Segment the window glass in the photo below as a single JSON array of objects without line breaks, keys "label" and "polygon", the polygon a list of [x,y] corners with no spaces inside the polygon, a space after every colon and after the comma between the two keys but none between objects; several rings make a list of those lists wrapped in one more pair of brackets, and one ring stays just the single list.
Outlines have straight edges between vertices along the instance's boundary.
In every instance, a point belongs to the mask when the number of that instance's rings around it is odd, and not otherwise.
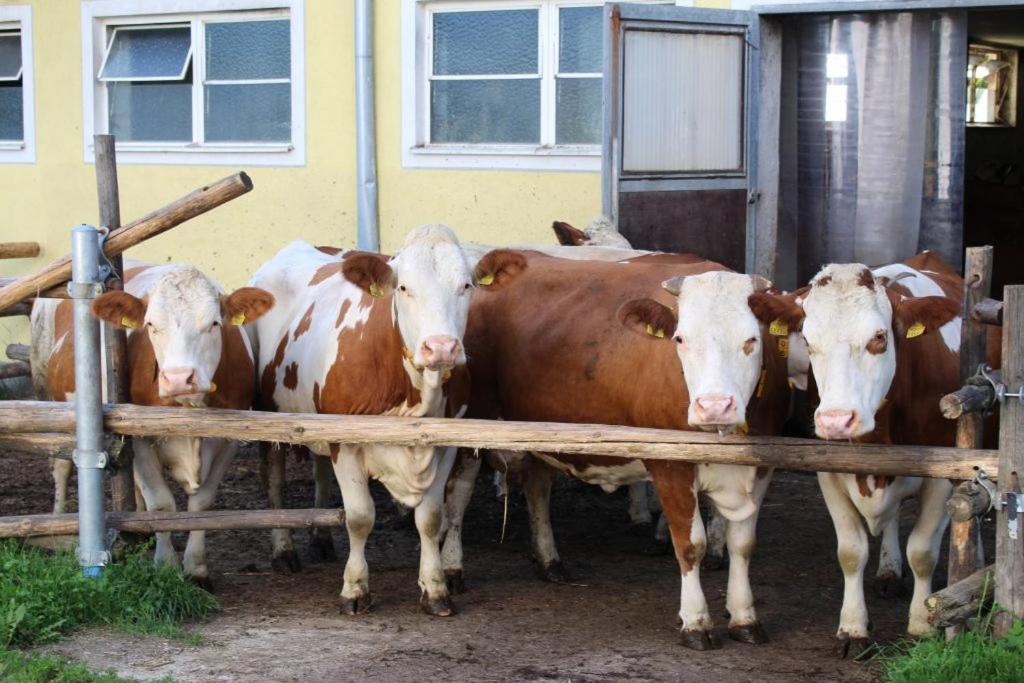
[{"label": "window glass", "polygon": [[291,87],[289,83],[259,84],[206,85],[205,90],[205,105],[206,119],[205,126],[206,140],[212,142],[287,142],[291,140]]},{"label": "window glass", "polygon": [[600,73],[602,69],[602,46],[601,7],[572,7],[559,9],[559,73]]},{"label": "window glass", "polygon": [[192,138],[192,86],[190,82],[110,82],[108,86],[108,98],[110,117],[109,132],[122,141],[175,142],[190,142]]},{"label": "window glass", "polygon": [[566,78],[557,80],[557,92],[556,143],[576,145],[591,144],[601,144],[601,79],[593,78]]},{"label": "window glass", "polygon": [[433,74],[438,75],[525,74],[538,73],[538,10],[499,10],[485,11],[440,12],[433,15]]},{"label": "window glass", "polygon": [[439,143],[540,143],[540,79],[492,79],[488,80],[445,80],[433,82],[431,94],[431,141]]},{"label": "window glass", "polygon": [[21,77],[22,65],[21,42],[20,34],[0,34],[0,80],[16,80]]},{"label": "window glass", "polygon": [[100,76],[104,80],[113,79],[126,80],[181,79],[186,71],[191,53],[191,30],[188,26],[160,28],[115,28],[112,42]]},{"label": "window glass", "polygon": [[288,79],[291,71],[290,36],[290,21],[285,20],[265,21],[220,22],[206,24],[206,44],[207,80]]},{"label": "window glass", "polygon": [[0,82],[0,140],[9,141],[19,141],[24,140],[23,89],[20,83]]}]

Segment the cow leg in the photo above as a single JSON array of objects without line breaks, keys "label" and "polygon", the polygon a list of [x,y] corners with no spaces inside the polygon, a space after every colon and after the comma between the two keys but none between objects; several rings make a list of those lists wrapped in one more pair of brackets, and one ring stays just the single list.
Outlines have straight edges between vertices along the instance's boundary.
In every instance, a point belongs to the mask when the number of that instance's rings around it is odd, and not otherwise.
[{"label": "cow leg", "polygon": [[648,460],[644,463],[651,474],[667,520],[681,576],[681,587],[679,616],[682,623],[681,638],[683,645],[692,649],[703,650],[715,649],[721,646],[720,639],[712,632],[713,624],[700,583],[700,564],[706,548],[706,540],[704,527],[697,504],[696,480],[693,466],[665,461]]},{"label": "cow leg", "polygon": [[541,576],[544,580],[556,583],[564,583],[570,580],[560,559],[555,541],[550,519],[550,502],[551,490],[555,473],[549,466],[532,459],[525,467],[523,484],[529,516],[533,553],[540,566]]},{"label": "cow leg", "polygon": [[860,515],[849,498],[840,480],[841,475],[819,472],[818,477],[821,490],[834,525],[837,538],[837,557],[844,575],[844,595],[837,635],[836,652],[840,657],[860,655],[869,645],[868,616],[863,587],[863,577],[869,550],[867,535]]},{"label": "cow leg", "polygon": [[53,512],[55,514],[62,514],[66,512],[68,485],[74,466],[73,461],[60,458],[52,458],[52,473],[55,489]]},{"label": "cow leg", "polygon": [[451,594],[459,594],[465,591],[463,575],[463,550],[461,533],[465,510],[469,504],[481,465],[481,458],[472,454],[468,449],[459,449],[455,468],[446,483],[445,507],[446,515],[446,528],[441,556],[446,583]]},{"label": "cow leg", "polygon": [[702,563],[702,569],[711,570],[719,570],[725,568],[732,555],[731,549],[727,556],[728,528],[729,524],[726,518],[721,514],[716,505],[712,504],[710,512],[711,518],[707,525],[707,549],[705,557]]},{"label": "cow leg", "polygon": [[880,597],[890,599],[899,597],[905,594],[902,579],[902,555],[899,538],[899,517],[897,513],[883,531],[878,566],[874,584],[876,594]]},{"label": "cow leg", "polygon": [[[237,451],[237,442],[220,439],[205,438],[201,446],[201,455],[203,466],[202,483],[198,491],[188,498],[188,510],[199,512],[213,507],[217,491]],[[204,589],[212,592],[212,584],[206,562],[205,549],[205,530],[192,530],[189,535],[183,559],[184,573],[195,583]]]},{"label": "cow leg", "polygon": [[[726,541],[729,553],[729,574],[726,604],[730,617],[729,634],[732,639],[751,644],[762,644],[769,641],[757,617],[754,605],[754,599],[749,576],[749,564],[756,542],[756,526],[761,504],[767,491],[771,475],[755,479],[754,489],[750,495],[758,508],[744,520],[726,522]],[[717,516],[725,519],[724,513],[716,508]]]},{"label": "cow leg", "polygon": [[365,545],[375,522],[375,507],[369,488],[363,455],[359,449],[341,445],[334,459],[334,471],[340,487],[345,511],[345,521],[349,539],[350,550],[344,571],[344,579],[341,594],[341,611],[349,616],[368,612],[371,604],[368,567],[365,557]]},{"label": "cow leg", "polygon": [[631,524],[638,526],[647,526],[651,525],[653,521],[649,504],[648,487],[648,481],[642,480],[630,484],[628,488],[629,505],[628,510]]},{"label": "cow leg", "polygon": [[932,592],[932,576],[938,559],[941,542],[949,521],[945,505],[952,492],[952,485],[948,480],[925,479],[922,484],[920,495],[920,510],[918,519],[909,537],[907,547],[907,558],[914,576],[914,588],[911,602],[907,632],[910,636],[917,637],[927,636],[934,632],[927,619],[925,600]]},{"label": "cow leg", "polygon": [[[260,473],[268,500],[268,504],[271,509],[284,509],[284,493],[286,448],[279,444],[260,441]],[[291,531],[287,529],[271,529],[271,544],[272,548],[271,565],[273,571],[279,573],[293,573],[301,570],[301,564],[298,556],[293,547]]]},{"label": "cow leg", "polygon": [[[149,511],[177,511],[173,495],[163,475],[163,468],[151,442],[144,438],[133,438],[133,467],[135,480],[145,503],[145,509]],[[157,532],[154,561],[180,567],[180,561],[174,549],[169,532]]]},{"label": "cow leg", "polygon": [[[326,457],[314,455],[313,460],[315,488],[314,503],[316,508],[328,508],[332,483],[332,469],[330,460]],[[311,559],[315,562],[332,562],[337,560],[337,556],[330,527],[318,527],[311,530],[309,548]]]},{"label": "cow leg", "polygon": [[441,561],[440,544],[440,537],[444,513],[444,496],[448,477],[455,459],[457,449],[453,447],[434,449],[439,462],[436,476],[414,511],[415,523],[420,536],[421,549],[419,579],[419,585],[421,589],[421,607],[427,613],[436,616],[450,616],[456,613],[450,598]]}]

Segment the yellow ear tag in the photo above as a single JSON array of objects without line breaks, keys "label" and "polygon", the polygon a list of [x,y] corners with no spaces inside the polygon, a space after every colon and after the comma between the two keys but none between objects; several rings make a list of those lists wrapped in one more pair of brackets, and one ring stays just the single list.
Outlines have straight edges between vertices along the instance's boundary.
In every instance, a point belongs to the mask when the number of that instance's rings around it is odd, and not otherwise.
[{"label": "yellow ear tag", "polygon": [[658,338],[665,338],[665,332],[661,329],[655,330],[652,325],[648,323],[645,328],[646,333],[651,336]]},{"label": "yellow ear tag", "polygon": [[665,334],[664,330],[658,328],[655,332],[654,336],[657,338],[664,338]]},{"label": "yellow ear tag", "polygon": [[133,329],[138,328],[138,322],[126,316],[122,317],[120,322],[121,326],[126,328]]},{"label": "yellow ear tag", "polygon": [[375,282],[370,284],[369,291],[371,296],[379,298],[383,296],[383,291],[379,285]]},{"label": "yellow ear tag", "polygon": [[232,316],[230,320],[232,324],[236,326],[240,326],[244,324],[246,317],[244,312],[240,312]]},{"label": "yellow ear tag", "polygon": [[217,386],[215,382],[211,381],[209,391],[208,393],[213,393],[217,391]]},{"label": "yellow ear tag", "polygon": [[789,348],[789,341],[788,336],[783,336],[778,339],[777,343],[780,354],[783,358],[788,358]]},{"label": "yellow ear tag", "polygon": [[478,280],[478,284],[482,286],[488,286],[492,284],[494,280],[494,274],[488,274],[483,276]]},{"label": "yellow ear tag", "polygon": [[926,328],[924,324],[920,322],[916,322],[911,326],[908,329],[906,333],[906,338],[909,339],[914,338],[920,336],[925,332]]},{"label": "yellow ear tag", "polygon": [[774,336],[788,336],[789,333],[788,324],[780,319],[776,319],[771,322],[769,328],[770,334]]}]

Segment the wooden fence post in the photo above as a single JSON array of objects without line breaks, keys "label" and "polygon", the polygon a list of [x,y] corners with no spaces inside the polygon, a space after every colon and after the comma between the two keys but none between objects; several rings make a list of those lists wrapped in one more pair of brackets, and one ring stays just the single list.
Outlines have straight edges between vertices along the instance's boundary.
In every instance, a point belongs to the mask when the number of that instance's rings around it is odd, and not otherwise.
[{"label": "wooden fence post", "polygon": [[[977,320],[973,313],[974,305],[990,294],[993,251],[991,246],[971,247],[966,250],[960,352],[960,370],[961,386],[974,375],[978,367],[986,359],[986,325]],[[980,532],[980,519],[972,515],[967,521],[951,521],[948,569],[948,585],[952,585],[972,575],[984,565],[984,556]],[[983,414],[976,412],[967,412],[958,418],[956,444],[958,448],[974,449],[982,447],[983,427]],[[951,637],[961,630],[962,626],[952,626],[947,631],[947,637]]]},{"label": "wooden fence post", "polygon": [[[1024,524],[1018,503],[1021,499],[1020,475],[1024,473],[1024,403],[1019,396],[1015,397],[1006,396],[1001,407],[999,449],[999,489],[1003,494],[1004,504],[998,515],[995,584],[995,603],[1006,612],[997,613],[994,622],[995,634],[1002,637],[1008,633],[1015,619],[1024,619]],[[1002,379],[1009,393],[1019,393],[1024,382],[1024,286],[1007,286],[1004,291],[1002,358]]]},{"label": "wooden fence post", "polygon": [[[94,136],[95,167],[101,225],[111,231],[121,228],[119,193],[114,135],[99,134]],[[116,403],[129,403],[129,377],[127,365],[127,342],[125,330],[104,322],[103,352],[107,371],[103,378],[106,401]],[[109,453],[115,466],[110,476],[112,501],[112,507],[115,512],[129,512],[135,509],[133,466],[133,457],[130,438],[121,437],[118,453]],[[123,259],[120,253],[109,258],[113,271],[107,279],[105,289],[109,291],[123,289]]]}]

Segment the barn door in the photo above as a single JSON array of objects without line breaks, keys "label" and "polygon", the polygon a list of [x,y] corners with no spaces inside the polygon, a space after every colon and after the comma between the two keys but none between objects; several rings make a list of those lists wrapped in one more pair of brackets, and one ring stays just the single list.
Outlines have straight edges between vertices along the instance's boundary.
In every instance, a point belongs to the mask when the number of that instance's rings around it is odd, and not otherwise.
[{"label": "barn door", "polygon": [[750,12],[649,5],[621,4],[605,6],[603,209],[617,224],[621,233],[639,248],[696,253],[743,272],[752,264],[755,192],[755,105],[758,33]]}]

